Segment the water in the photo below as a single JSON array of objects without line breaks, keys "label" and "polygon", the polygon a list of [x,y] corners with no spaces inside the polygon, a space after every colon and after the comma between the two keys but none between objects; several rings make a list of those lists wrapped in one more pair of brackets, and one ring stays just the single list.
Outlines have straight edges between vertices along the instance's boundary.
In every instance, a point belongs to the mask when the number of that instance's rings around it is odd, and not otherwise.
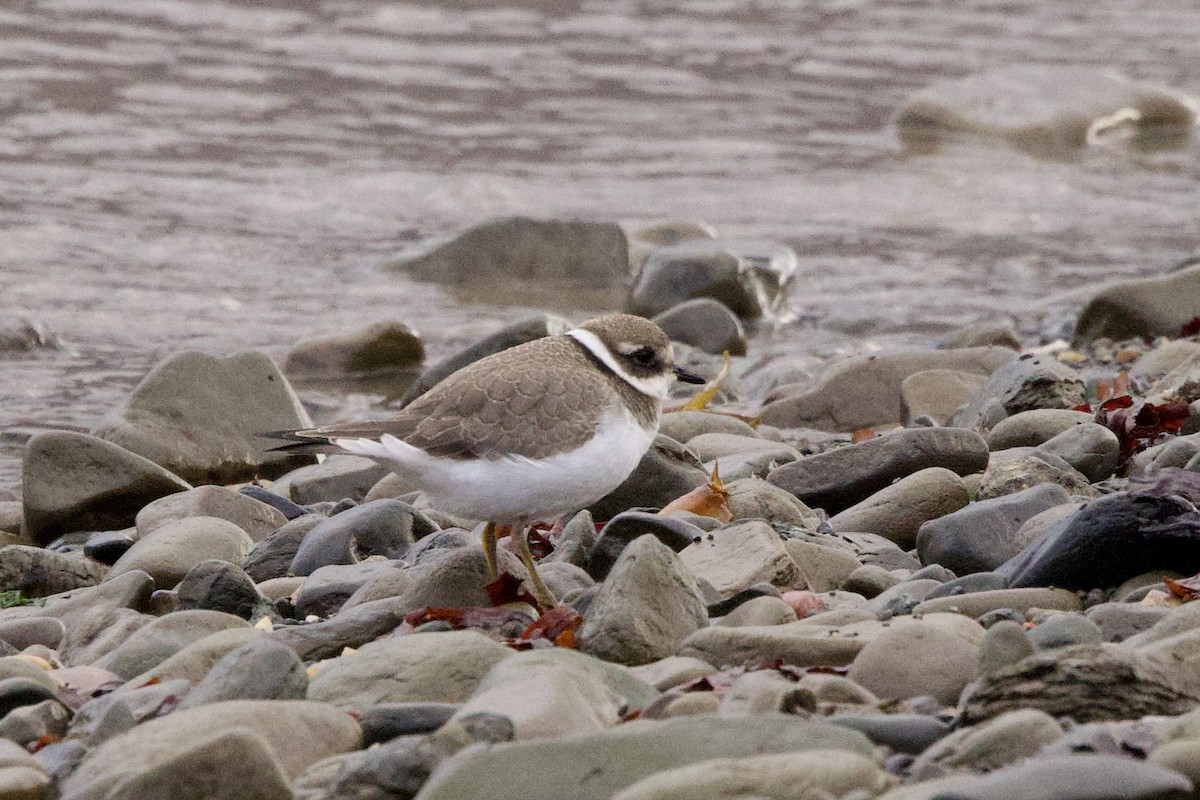
[{"label": "water", "polygon": [[[1070,159],[1048,160],[986,144],[955,146],[926,156],[905,153],[889,121],[910,94],[932,83],[1018,63],[1110,71],[1200,95],[1200,15],[1172,0],[1092,0],[737,2],[727,1],[446,3],[152,0],[9,0],[0,10],[0,324],[28,318],[60,334],[69,349],[0,354],[0,486],[17,482],[22,432],[44,426],[90,427],[117,406],[146,369],[166,354],[187,347],[221,353],[255,347],[279,356],[298,339],[387,319],[405,320],[423,331],[434,358],[527,310],[465,303],[441,290],[376,268],[404,245],[499,214],[596,219],[698,219],[726,234],[784,240],[801,254],[801,281],[791,302],[798,320],[757,345],[830,355],[850,348],[927,340],[959,324],[1013,312],[1030,321],[1075,307],[1105,279],[1156,273],[1193,252],[1200,234],[1197,146],[1152,153],[1098,147]],[[324,400],[330,413],[366,409],[368,398]]]}]

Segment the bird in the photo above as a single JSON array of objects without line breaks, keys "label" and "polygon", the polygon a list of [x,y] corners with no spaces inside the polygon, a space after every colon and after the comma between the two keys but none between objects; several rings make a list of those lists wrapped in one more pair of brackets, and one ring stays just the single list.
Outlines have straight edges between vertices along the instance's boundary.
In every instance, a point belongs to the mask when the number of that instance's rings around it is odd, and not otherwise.
[{"label": "bird", "polygon": [[498,578],[497,539],[511,533],[538,604],[548,609],[558,604],[536,570],[528,542],[528,526],[535,522],[554,522],[597,501],[619,486],[633,471],[655,438],[664,401],[674,380],[705,384],[705,378],[675,364],[671,340],[652,320],[626,314],[610,314],[590,320],[566,332],[537,339],[482,358],[449,375],[390,419],[347,423],[268,434],[293,441],[277,450],[348,453],[373,458],[421,489],[432,506],[447,513],[486,522],[481,537],[489,581]]}]

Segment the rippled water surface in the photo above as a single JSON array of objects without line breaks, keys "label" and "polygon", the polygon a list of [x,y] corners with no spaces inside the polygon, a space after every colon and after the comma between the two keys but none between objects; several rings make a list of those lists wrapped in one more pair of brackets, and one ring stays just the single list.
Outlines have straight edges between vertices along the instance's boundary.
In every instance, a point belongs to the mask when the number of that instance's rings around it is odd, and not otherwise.
[{"label": "rippled water surface", "polygon": [[1193,252],[1200,234],[1197,146],[1151,153],[1101,146],[1060,161],[1039,159],[1000,146],[967,144],[924,155],[905,154],[889,121],[908,96],[932,83],[1017,64],[1109,70],[1193,95],[1200,94],[1200,14],[1175,0],[1092,0],[737,2],[720,0],[409,4],[387,1],[9,0],[0,10],[0,324],[29,319],[61,335],[69,348],[0,356],[0,486],[16,482],[21,432],[41,426],[90,426],[116,406],[149,366],[169,352],[188,347],[220,352],[259,347],[279,356],[297,339],[386,319],[404,319],[422,330],[435,357],[521,313],[513,308],[463,304],[439,288],[376,269],[381,260],[414,241],[501,214],[635,220],[704,219],[723,234],[781,239],[800,252],[802,279],[791,301],[799,321],[771,335],[769,344],[829,353],[866,342],[921,341],[962,323],[1010,312],[1028,321],[1076,306],[1101,280],[1157,272]]}]

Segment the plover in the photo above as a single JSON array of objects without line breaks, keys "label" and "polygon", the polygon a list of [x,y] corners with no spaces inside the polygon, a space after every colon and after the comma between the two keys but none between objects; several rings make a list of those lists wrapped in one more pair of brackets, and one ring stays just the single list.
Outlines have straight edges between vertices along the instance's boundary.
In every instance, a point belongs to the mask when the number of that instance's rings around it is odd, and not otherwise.
[{"label": "plover", "polygon": [[391,419],[334,425],[272,434],[297,441],[280,449],[352,453],[375,458],[422,489],[435,509],[486,522],[481,538],[490,579],[497,578],[496,539],[510,531],[539,603],[552,607],[556,602],[537,573],[527,540],[530,522],[551,522],[600,500],[629,476],[654,439],[663,402],[674,379],[703,384],[704,378],[674,365],[671,341],[656,324],[637,316],[614,314],[593,319],[565,333],[532,341],[483,358],[447,377]]}]

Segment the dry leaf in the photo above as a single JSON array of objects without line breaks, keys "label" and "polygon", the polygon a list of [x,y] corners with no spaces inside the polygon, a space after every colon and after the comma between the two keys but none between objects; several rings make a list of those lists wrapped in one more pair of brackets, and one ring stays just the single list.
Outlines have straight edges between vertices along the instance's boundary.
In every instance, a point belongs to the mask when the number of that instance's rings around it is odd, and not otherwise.
[{"label": "dry leaf", "polygon": [[871,427],[863,427],[853,431],[851,435],[851,443],[856,444],[876,438],[877,434]]},{"label": "dry leaf", "polygon": [[727,350],[723,355],[724,361],[723,365],[717,376],[710,381],[690,400],[682,406],[681,410],[705,410],[708,405],[717,395],[723,382],[729,374],[731,363],[729,352]]},{"label": "dry leaf", "polygon": [[708,482],[669,503],[658,514],[665,515],[678,510],[683,510],[703,516],[714,518],[722,522],[729,522],[733,517],[727,503],[729,494],[719,476],[716,463]]}]

